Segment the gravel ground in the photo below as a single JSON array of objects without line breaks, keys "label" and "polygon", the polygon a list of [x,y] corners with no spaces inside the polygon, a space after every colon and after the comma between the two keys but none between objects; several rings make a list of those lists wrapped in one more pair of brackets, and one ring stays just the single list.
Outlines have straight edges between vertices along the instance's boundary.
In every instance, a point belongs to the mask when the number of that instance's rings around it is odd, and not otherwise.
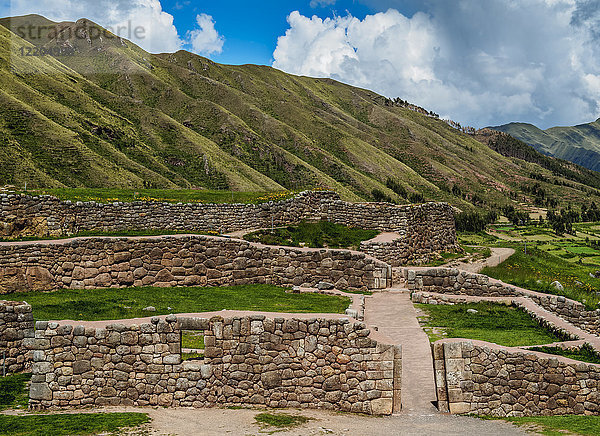
[{"label": "gravel ground", "polygon": [[[303,416],[311,419],[307,423],[291,429],[275,432],[276,435],[308,436],[329,434],[338,436],[347,435],[373,436],[410,435],[428,436],[432,435],[455,436],[471,435],[476,436],[492,435],[521,436],[529,434],[507,422],[441,414],[421,415],[402,414],[386,417],[376,417],[311,410],[288,410],[268,412]],[[189,435],[216,436],[227,435],[244,436],[270,434],[278,428],[258,426],[254,417],[265,410],[251,409],[197,409],[175,408],[171,409],[121,408],[118,411],[137,411],[148,413],[152,419],[149,431],[153,436],[162,435]],[[105,411],[117,411],[113,408]]]}]

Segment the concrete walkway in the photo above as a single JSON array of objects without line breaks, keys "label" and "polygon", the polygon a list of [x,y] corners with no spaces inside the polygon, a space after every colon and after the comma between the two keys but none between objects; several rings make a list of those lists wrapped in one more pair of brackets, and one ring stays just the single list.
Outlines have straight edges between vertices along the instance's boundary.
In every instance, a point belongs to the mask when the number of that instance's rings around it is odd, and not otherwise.
[{"label": "concrete walkway", "polygon": [[377,293],[366,300],[365,321],[370,328],[377,326],[380,335],[389,338],[389,343],[402,345],[402,413],[413,415],[430,415],[438,412],[432,402],[437,401],[436,394],[431,349],[429,339],[417,321],[417,315],[407,290],[399,289]]}]

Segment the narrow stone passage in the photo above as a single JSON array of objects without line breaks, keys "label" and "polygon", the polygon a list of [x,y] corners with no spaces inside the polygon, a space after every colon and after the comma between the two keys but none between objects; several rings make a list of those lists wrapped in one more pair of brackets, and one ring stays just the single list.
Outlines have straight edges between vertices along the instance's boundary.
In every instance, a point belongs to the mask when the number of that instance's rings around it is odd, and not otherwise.
[{"label": "narrow stone passage", "polygon": [[402,344],[402,414],[426,415],[438,412],[432,402],[437,400],[436,395],[432,357],[429,339],[417,321],[417,316],[408,291],[399,289],[376,293],[366,300],[365,321],[370,327],[377,326],[379,333],[388,337],[393,344]]}]

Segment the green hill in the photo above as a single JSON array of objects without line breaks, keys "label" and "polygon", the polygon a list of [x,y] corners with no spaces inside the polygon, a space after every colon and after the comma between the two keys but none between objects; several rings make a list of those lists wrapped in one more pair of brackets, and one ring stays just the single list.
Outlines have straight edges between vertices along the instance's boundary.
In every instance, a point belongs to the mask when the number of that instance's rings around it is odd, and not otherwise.
[{"label": "green hill", "polygon": [[534,147],[542,153],[562,159],[567,160],[596,171],[600,171],[600,118],[594,122],[570,127],[554,127],[546,130],[542,130],[531,124],[519,123],[512,123],[491,128],[511,135]]},{"label": "green hill", "polygon": [[[398,202],[426,200],[445,200],[463,209],[490,208],[505,204],[532,200],[531,186],[541,184],[557,203],[582,203],[591,197],[599,200],[600,175],[573,165],[572,173],[562,173],[533,161],[502,154],[435,118],[393,104],[378,94],[330,80],[293,76],[265,66],[225,66],[184,51],[171,54],[152,55],[130,42],[114,37],[93,38],[104,30],[87,20],[56,24],[36,15],[0,20],[0,85],[0,184],[48,188],[72,187],[153,188],[201,188],[252,191],[296,190],[319,187],[333,189],[349,200],[388,198]],[[22,51],[35,48],[60,49],[71,55],[49,56],[24,56]],[[19,26],[52,27],[59,29],[38,35],[18,34]]]}]

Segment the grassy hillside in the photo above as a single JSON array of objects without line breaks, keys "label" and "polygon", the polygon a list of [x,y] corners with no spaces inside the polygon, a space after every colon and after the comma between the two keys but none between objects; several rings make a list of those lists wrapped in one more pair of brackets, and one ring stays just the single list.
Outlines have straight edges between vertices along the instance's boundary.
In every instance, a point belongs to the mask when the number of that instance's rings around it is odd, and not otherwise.
[{"label": "grassy hillside", "polygon": [[[581,203],[600,194],[584,177],[573,177],[516,157],[505,156],[438,120],[404,108],[386,105],[385,97],[331,80],[294,76],[263,66],[225,66],[184,51],[171,54],[151,55],[128,41],[113,38],[87,38],[99,29],[89,21],[59,24],[62,34],[79,35],[64,39],[23,39],[7,29],[23,24],[48,25],[39,15],[0,20],[0,50],[0,139],[4,146],[0,150],[0,184],[46,188],[78,187],[82,188],[161,189],[196,188],[267,192],[321,187],[335,190],[348,200],[373,199],[374,191],[398,202],[443,199],[463,209],[492,208],[513,202],[530,200],[530,186],[541,183],[558,203]],[[21,47],[70,48],[72,56],[21,56]],[[574,172],[582,175],[582,169],[575,167]]]},{"label": "grassy hillside", "polygon": [[519,123],[512,123],[491,128],[509,134],[532,146],[538,150],[548,155],[567,160],[596,171],[600,171],[600,119],[593,122],[571,127],[554,127],[546,130],[542,130],[531,124]]}]

